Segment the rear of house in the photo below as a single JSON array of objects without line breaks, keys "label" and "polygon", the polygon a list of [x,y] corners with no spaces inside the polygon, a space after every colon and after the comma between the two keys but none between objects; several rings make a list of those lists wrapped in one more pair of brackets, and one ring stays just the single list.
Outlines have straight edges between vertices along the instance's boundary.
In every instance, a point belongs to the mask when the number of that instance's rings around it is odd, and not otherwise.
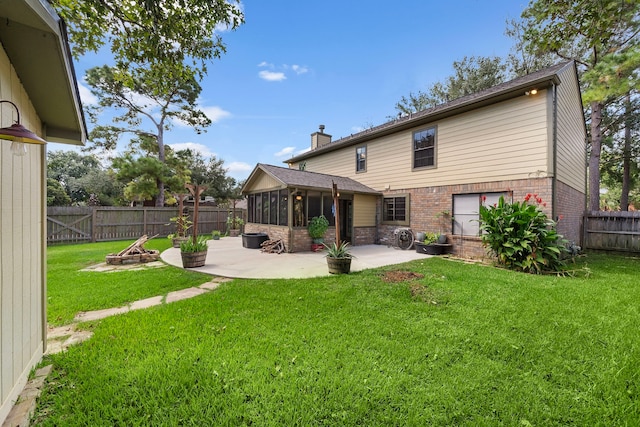
[{"label": "rear of house", "polygon": [[391,242],[397,227],[409,227],[414,231],[440,232],[446,234],[456,253],[463,256],[480,257],[484,255],[479,236],[478,212],[481,204],[494,204],[501,195],[510,201],[523,200],[529,192],[542,199],[541,207],[550,217],[558,220],[558,230],[567,238],[576,242],[581,240],[580,224],[586,201],[586,132],[575,65],[569,61],[478,93],[423,111],[384,124],[333,142],[323,126],[311,136],[311,151],[288,160],[289,168],[351,179],[382,195],[378,197],[352,198],[353,217],[358,216],[358,223],[372,226],[371,239],[355,240],[355,244]]},{"label": "rear of house", "polygon": [[[46,344],[46,171],[46,145],[22,143],[5,131],[0,137],[0,404],[0,424],[4,421],[27,380],[30,370],[41,360]],[[0,101],[0,128],[10,127],[17,122],[47,141],[82,144],[86,133],[64,26],[47,2],[36,0],[13,0],[0,2]]]}]

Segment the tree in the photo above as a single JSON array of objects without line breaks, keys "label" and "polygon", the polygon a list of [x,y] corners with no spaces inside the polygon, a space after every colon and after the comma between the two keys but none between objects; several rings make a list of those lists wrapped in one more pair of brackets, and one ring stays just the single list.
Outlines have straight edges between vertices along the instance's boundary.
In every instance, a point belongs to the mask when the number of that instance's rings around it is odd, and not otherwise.
[{"label": "tree", "polygon": [[[149,68],[139,68],[130,72],[113,67],[103,66],[89,69],[85,79],[91,87],[91,91],[98,99],[100,108],[111,108],[116,115],[112,120],[113,125],[100,125],[98,115],[94,112],[91,117],[96,125],[89,135],[94,144],[93,148],[114,149],[122,134],[130,133],[138,137],[131,140],[130,148],[136,147],[141,140],[147,147],[143,150],[149,155],[154,155],[160,164],[155,166],[156,202],[156,206],[164,206],[165,198],[165,175],[161,169],[167,160],[163,133],[171,129],[173,120],[181,121],[190,125],[200,134],[211,122],[203,112],[196,108],[196,104],[201,88],[194,76],[183,73],[181,67],[170,69],[153,66]],[[151,163],[147,163],[144,167],[150,167]],[[145,194],[151,194],[145,188]]]},{"label": "tree", "polygon": [[[605,60],[614,63],[621,63],[620,56],[635,42],[640,24],[638,19],[639,11],[638,3],[632,0],[533,0],[522,14],[524,31],[523,40],[527,50],[541,54],[553,54],[560,58],[576,60],[586,77],[583,98],[590,111],[589,197],[589,209],[599,210],[600,184],[600,161],[602,145],[602,120],[603,108],[610,97],[616,95],[617,84],[594,84],[599,64]],[[590,79],[588,73],[594,69]]]},{"label": "tree", "polygon": [[89,52],[97,52],[103,45],[108,45],[118,67],[127,70],[132,66],[157,65],[173,69],[178,65],[183,65],[196,72],[191,74],[201,78],[206,73],[207,65],[212,59],[218,58],[227,50],[216,30],[228,28],[235,29],[245,21],[239,2],[235,0],[153,0],[135,1],[113,0],[49,0],[60,15],[69,25],[69,33],[74,55],[79,57]]},{"label": "tree", "polygon": [[469,95],[502,83],[506,77],[505,73],[506,67],[499,57],[465,57],[461,61],[453,62],[454,74],[446,79],[444,83],[438,82],[432,85],[426,92],[410,93],[408,98],[403,96],[394,108],[401,114],[409,114],[429,108],[464,96]]},{"label": "tree", "polygon": [[209,196],[214,198],[218,202],[223,202],[229,199],[236,181],[227,175],[227,171],[224,167],[224,160],[211,156],[207,162],[201,153],[188,149],[177,152],[176,155],[184,159],[190,170],[190,182],[206,186],[208,188],[203,192],[203,196]]},{"label": "tree", "polygon": [[52,178],[47,178],[47,206],[68,206],[72,203],[71,199],[68,195],[63,187],[60,182]]},{"label": "tree", "polygon": [[[189,182],[189,172],[185,160],[176,155],[170,147],[166,147],[164,161],[158,160],[158,146],[153,136],[144,135],[133,140],[129,151],[113,159],[112,166],[116,172],[116,178],[125,184],[124,193],[125,199],[129,201],[158,200],[160,193],[158,182],[163,184],[161,189],[170,192],[183,193],[185,183]],[[161,205],[156,202],[156,206],[164,206],[164,199]]]}]

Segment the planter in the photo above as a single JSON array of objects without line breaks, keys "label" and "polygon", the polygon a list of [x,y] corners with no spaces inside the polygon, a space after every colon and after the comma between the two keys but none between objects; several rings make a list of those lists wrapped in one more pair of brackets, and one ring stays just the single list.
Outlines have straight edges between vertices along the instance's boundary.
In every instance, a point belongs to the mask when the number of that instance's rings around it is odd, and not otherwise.
[{"label": "planter", "polygon": [[204,266],[206,261],[207,251],[202,251],[200,252],[181,252],[182,262],[184,268],[191,268],[200,267]]},{"label": "planter", "polygon": [[351,262],[352,258],[351,257],[341,258],[337,258],[327,257],[327,262],[329,273],[334,274],[348,274],[350,271]]},{"label": "planter", "polygon": [[433,243],[430,244],[418,243],[415,244],[417,254],[418,253],[433,255],[440,255],[445,252],[445,248],[450,245],[435,244]]},{"label": "planter", "polygon": [[267,233],[242,233],[242,243],[244,248],[255,249],[261,249],[261,244],[269,239]]},{"label": "planter", "polygon": [[172,238],[172,244],[174,248],[179,248],[181,243],[186,241],[190,238],[186,236],[184,237],[176,237]]},{"label": "planter", "polygon": [[238,229],[230,229],[229,232],[229,236],[232,237],[238,237],[240,234],[240,230]]},{"label": "planter", "polygon": [[316,252],[321,252],[323,249],[324,251],[324,245],[321,243],[312,243],[311,246],[311,251]]}]

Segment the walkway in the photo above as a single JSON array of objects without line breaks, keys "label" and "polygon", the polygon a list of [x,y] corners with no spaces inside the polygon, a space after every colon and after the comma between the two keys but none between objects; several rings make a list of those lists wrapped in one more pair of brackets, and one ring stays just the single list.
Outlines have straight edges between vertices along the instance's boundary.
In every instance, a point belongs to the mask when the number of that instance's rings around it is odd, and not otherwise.
[{"label": "walkway", "polygon": [[[324,253],[304,252],[275,254],[265,253],[258,249],[249,249],[242,247],[242,237],[225,237],[219,240],[209,240],[209,248],[205,266],[200,268],[194,268],[190,270],[223,277],[267,279],[284,278],[308,278],[329,275]],[[352,246],[351,253],[356,257],[352,260],[351,271],[357,271],[389,265],[397,264],[419,259],[425,259],[428,255],[420,254],[413,250],[400,250],[384,245]],[[161,259],[171,265],[182,267],[182,263],[179,249],[171,248],[161,253]]]}]

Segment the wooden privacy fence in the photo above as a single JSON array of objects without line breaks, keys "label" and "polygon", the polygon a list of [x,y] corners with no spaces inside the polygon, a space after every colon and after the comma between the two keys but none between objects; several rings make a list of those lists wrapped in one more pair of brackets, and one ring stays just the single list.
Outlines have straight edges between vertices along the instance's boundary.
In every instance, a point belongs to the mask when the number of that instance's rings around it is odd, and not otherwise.
[{"label": "wooden privacy fence", "polygon": [[[170,219],[178,215],[178,208],[136,207],[47,207],[47,243],[70,243],[136,239],[143,235],[153,236],[158,235],[164,237],[175,232],[175,224],[171,223]],[[224,233],[227,228],[226,221],[228,216],[234,209],[200,206],[198,218],[198,233],[209,233],[214,230],[218,230]],[[246,213],[244,209],[235,209],[236,216],[246,220]],[[193,207],[185,207],[185,211],[193,221]]]},{"label": "wooden privacy fence", "polygon": [[625,212],[611,211],[586,212],[584,219],[584,245],[585,249],[606,250],[622,251],[629,252],[640,252],[640,212],[636,211]]}]

